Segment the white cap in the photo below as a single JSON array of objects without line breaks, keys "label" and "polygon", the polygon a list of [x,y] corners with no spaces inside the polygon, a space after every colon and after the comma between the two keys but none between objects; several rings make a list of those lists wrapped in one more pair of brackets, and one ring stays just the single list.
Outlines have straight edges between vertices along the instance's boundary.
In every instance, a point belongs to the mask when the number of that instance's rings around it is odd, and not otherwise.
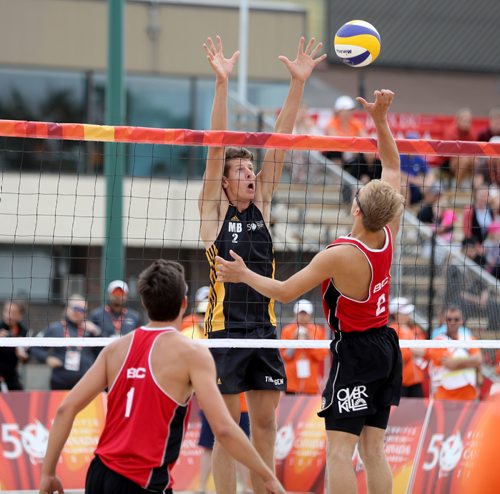
[{"label": "white cap", "polygon": [[107,290],[110,295],[114,290],[119,289],[121,289],[124,293],[128,294],[129,290],[127,283],[121,280],[113,280],[109,285]]},{"label": "white cap", "polygon": [[497,136],[492,136],[489,140],[490,143],[496,143],[496,144],[500,143],[500,136],[495,135]]},{"label": "white cap", "polygon": [[209,286],[202,286],[196,291],[195,298],[196,304],[197,302],[196,308],[196,312],[201,313],[205,313],[207,309],[208,305],[208,301],[209,291],[210,290]]},{"label": "white cap", "polygon": [[389,306],[389,310],[390,314],[394,314],[398,313],[408,315],[414,311],[415,307],[407,298],[403,297],[397,297],[390,301]]},{"label": "white cap", "polygon": [[295,304],[293,310],[294,314],[298,314],[300,312],[305,312],[310,315],[312,315],[314,311],[314,307],[312,303],[309,300],[305,299],[299,299]]},{"label": "white cap", "polygon": [[334,111],[336,112],[344,110],[353,110],[357,107],[355,101],[349,96],[345,95],[337,98],[336,102],[335,100]]}]

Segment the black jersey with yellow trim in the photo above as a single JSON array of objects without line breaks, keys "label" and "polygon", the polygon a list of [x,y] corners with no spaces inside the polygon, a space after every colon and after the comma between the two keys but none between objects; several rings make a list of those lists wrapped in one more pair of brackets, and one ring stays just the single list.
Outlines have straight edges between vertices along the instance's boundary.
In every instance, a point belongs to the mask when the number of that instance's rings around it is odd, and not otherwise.
[{"label": "black jersey with yellow trim", "polygon": [[205,317],[205,329],[207,333],[223,330],[239,332],[269,326],[276,326],[276,318],[274,308],[274,300],[267,298],[245,284],[241,283],[223,283],[216,280],[215,259],[217,255],[228,260],[232,260],[228,251],[232,250],[242,257],[248,268],[257,273],[267,277],[274,278],[275,270],[274,250],[271,235],[266,225],[261,212],[252,202],[249,207],[241,212],[230,203],[220,231],[214,243],[205,251],[210,267],[210,285],[209,302]]}]

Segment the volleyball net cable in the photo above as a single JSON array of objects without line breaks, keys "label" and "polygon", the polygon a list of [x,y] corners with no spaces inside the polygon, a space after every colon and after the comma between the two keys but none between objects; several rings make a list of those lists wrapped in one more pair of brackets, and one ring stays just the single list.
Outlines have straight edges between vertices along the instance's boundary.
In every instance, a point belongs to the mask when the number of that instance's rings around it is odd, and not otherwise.
[{"label": "volleyball net cable", "polygon": [[[160,257],[177,260],[185,265],[188,284],[195,287],[209,284],[208,267],[198,233],[197,202],[206,158],[196,150],[208,146],[243,147],[257,150],[257,156],[267,149],[287,150],[284,175],[272,206],[271,230],[276,251],[277,264],[276,279],[285,279],[308,263],[316,253],[336,237],[348,233],[351,222],[349,212],[355,179],[340,166],[332,164],[322,153],[372,154],[378,152],[375,138],[338,137],[250,132],[211,131],[0,120],[0,148],[1,186],[0,279],[4,286],[0,299],[5,301],[23,298],[28,302],[27,321],[35,334],[60,318],[62,307],[71,294],[79,291],[94,307],[103,303],[98,266],[103,237],[105,187],[101,173],[80,165],[104,160],[103,143],[123,143],[131,146],[125,152],[129,174],[124,177],[124,239],[127,249],[126,263],[135,276],[154,259]],[[461,306],[458,299],[468,290],[484,297],[475,313],[464,311],[476,339],[442,340],[401,339],[402,348],[500,348],[498,311],[500,290],[494,277],[461,254],[458,234],[444,242],[433,233],[433,229],[415,218],[416,210],[409,207],[404,216],[392,273],[394,296],[406,297],[414,307],[413,320],[429,318],[429,331],[443,306]],[[419,155],[430,161],[455,157],[459,162],[473,157],[489,166],[500,158],[500,143],[412,139],[396,139],[399,153],[410,156]],[[114,338],[94,337],[68,338],[29,337],[0,338],[0,347],[93,347],[108,345]],[[210,347],[269,348],[328,348],[330,340],[292,340],[210,339],[199,342]],[[440,177],[438,185],[452,209],[457,211],[473,198],[472,185],[459,187]],[[278,327],[295,321],[290,305],[277,305]],[[312,323],[325,326],[318,289],[309,294],[316,308]],[[139,309],[137,294],[132,288],[131,299]],[[191,289],[189,300],[194,304],[195,289]],[[178,167],[172,175],[172,162]],[[38,261],[41,256],[48,268]]]}]

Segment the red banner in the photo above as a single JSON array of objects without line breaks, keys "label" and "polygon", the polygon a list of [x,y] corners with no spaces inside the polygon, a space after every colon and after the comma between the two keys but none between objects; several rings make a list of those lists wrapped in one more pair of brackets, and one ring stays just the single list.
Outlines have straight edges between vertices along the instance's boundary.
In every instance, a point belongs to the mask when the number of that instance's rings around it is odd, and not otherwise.
[{"label": "red banner", "polygon": [[[498,445],[500,441],[500,396],[481,402],[436,402],[420,399],[403,399],[400,406],[392,410],[384,448],[394,476],[394,493],[444,494],[451,492],[455,494],[488,493],[500,492],[500,469],[498,465]],[[14,392],[0,396],[0,491],[19,490],[36,490],[39,482],[41,463],[45,451],[49,429],[56,411],[67,392]],[[320,405],[320,397],[294,396],[287,395],[281,399],[277,414],[278,428],[276,444],[276,472],[287,491],[324,493],[326,437],[323,421],[315,415]],[[78,415],[58,466],[58,473],[67,489],[83,489],[86,471],[104,423],[105,411],[105,394],[95,400]],[[201,450],[197,445],[200,428],[199,414],[195,405],[178,462],[173,472],[176,491],[198,491]],[[367,493],[363,464],[356,452],[353,462],[358,480],[358,493]]]}]

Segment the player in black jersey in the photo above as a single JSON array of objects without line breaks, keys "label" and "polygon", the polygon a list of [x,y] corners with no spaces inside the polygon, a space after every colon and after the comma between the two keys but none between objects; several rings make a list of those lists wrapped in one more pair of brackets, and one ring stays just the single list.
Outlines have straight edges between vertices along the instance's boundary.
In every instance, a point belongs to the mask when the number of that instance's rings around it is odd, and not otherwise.
[{"label": "player in black jersey", "polygon": [[[207,257],[210,264],[210,286],[209,303],[205,318],[205,328],[210,338],[276,338],[276,320],[274,312],[274,301],[243,284],[227,284],[216,281],[215,256],[229,258],[229,249],[239,252],[251,269],[267,277],[274,277],[275,266],[272,241],[268,228],[272,196],[279,183],[286,150],[267,150],[260,173],[254,169],[252,153],[245,149],[209,147],[203,186],[199,199],[199,208],[201,220],[200,236],[207,250]],[[239,392],[246,392],[254,445],[269,466],[274,469],[274,446],[276,430],[275,413],[280,391],[285,389],[286,381],[283,363],[277,349],[211,349],[216,363],[219,388],[235,421],[239,422],[240,408]],[[311,39],[306,47],[302,37],[299,42],[296,59],[292,61],[283,55],[279,57],[291,75],[289,93],[276,122],[274,133],[292,133],[298,113],[305,83],[314,69],[327,55],[317,56],[322,44]],[[211,117],[211,130],[227,130],[228,79],[239,56],[237,51],[229,58],[224,57],[221,40],[218,35],[215,44],[210,37],[204,47],[210,65],[215,74],[216,84]],[[236,493],[235,464],[216,442],[213,455],[215,484],[218,493]],[[253,476],[254,493],[265,493],[262,482]]]}]

